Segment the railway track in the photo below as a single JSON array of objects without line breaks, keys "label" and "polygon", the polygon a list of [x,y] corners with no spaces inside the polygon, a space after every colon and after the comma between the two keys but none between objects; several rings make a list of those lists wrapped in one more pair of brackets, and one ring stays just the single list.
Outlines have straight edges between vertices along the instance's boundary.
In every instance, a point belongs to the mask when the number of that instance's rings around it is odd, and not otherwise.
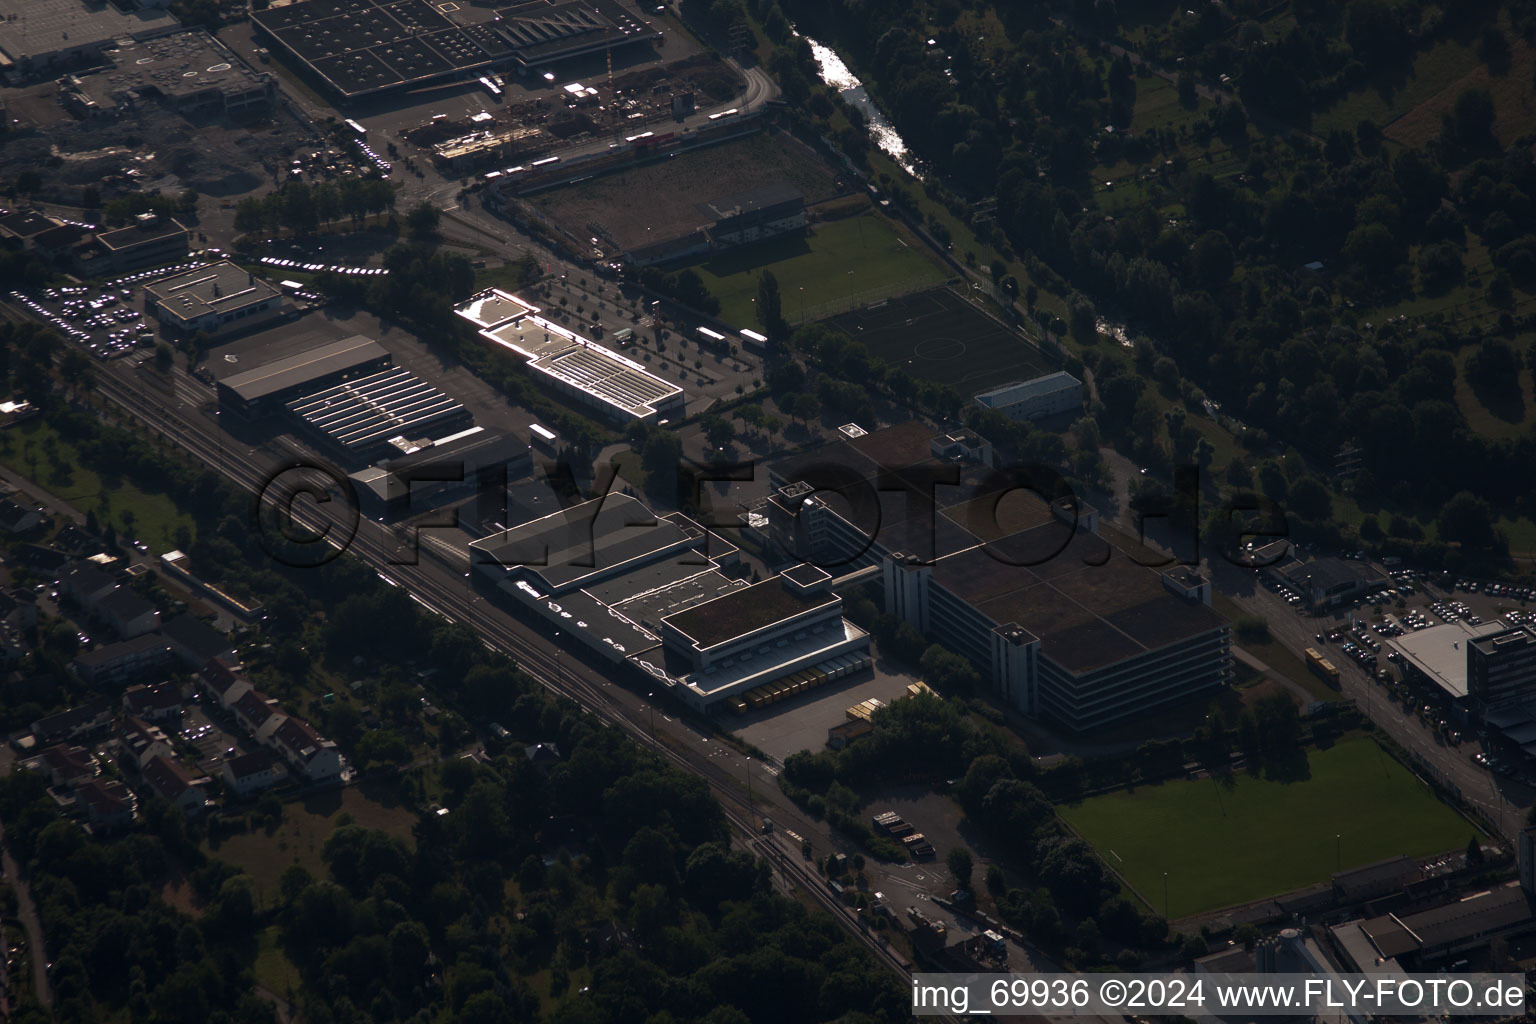
[{"label": "railway track", "polygon": [[[518,621],[474,590],[465,562],[457,563],[447,545],[424,543],[417,549],[430,557],[413,564],[400,564],[401,544],[393,530],[359,513],[348,551],[367,562],[385,581],[405,588],[419,604],[437,616],[469,625],[493,649],[513,657],[520,669],[550,692],[575,700],[584,710],[625,731],[630,738],[674,766],[705,778],[742,848],[765,854],[787,884],[791,879],[868,946],[877,960],[907,981],[910,968],[901,957],[872,934],[857,927],[848,910],[797,853],[784,850],[776,837],[761,843],[755,807],[743,799],[736,777],[711,760],[688,758],[649,732],[626,705],[553,651],[518,627]],[[151,396],[131,377],[141,371],[123,361],[106,364],[96,376],[96,391],[128,414],[180,446],[245,491],[260,494],[270,481],[272,469],[254,465],[245,445],[227,446],[222,429],[207,414],[177,398],[169,408],[158,403],[167,396]],[[330,502],[328,508],[312,503],[293,503],[287,507],[295,522],[316,533],[348,525],[351,516],[335,517],[340,503]],[[313,462],[315,457],[292,445],[288,459]],[[214,390],[182,373],[185,378],[212,398]]]}]

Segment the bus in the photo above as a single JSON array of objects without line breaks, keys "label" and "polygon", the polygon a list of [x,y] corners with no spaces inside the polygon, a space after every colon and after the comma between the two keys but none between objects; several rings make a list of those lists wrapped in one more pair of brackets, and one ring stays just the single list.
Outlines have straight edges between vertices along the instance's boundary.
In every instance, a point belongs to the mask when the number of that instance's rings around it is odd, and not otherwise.
[{"label": "bus", "polygon": [[728,344],[728,339],[724,335],[706,327],[699,327],[697,330],[701,342],[716,347],[722,347]]},{"label": "bus", "polygon": [[491,95],[496,98],[501,98],[503,90],[491,77],[479,77],[479,83],[484,86]]},{"label": "bus", "polygon": [[361,124],[355,120],[351,119],[346,119],[345,124],[352,129],[359,138],[366,139],[368,134],[367,129]]},{"label": "bus", "polygon": [[1336,688],[1340,686],[1340,675],[1338,669],[1315,649],[1310,647],[1305,649],[1306,660],[1310,669],[1332,686]]},{"label": "bus", "polygon": [[548,454],[555,454],[556,450],[557,434],[538,424],[529,424],[530,440],[533,446]]}]

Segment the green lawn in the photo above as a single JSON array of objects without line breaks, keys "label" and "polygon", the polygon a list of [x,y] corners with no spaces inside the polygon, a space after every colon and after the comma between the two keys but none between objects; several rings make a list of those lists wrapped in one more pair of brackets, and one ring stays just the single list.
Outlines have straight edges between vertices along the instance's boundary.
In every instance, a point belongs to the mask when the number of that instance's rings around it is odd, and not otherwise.
[{"label": "green lawn", "polygon": [[949,275],[914,240],[903,237],[882,216],[869,213],[815,225],[802,237],[783,237],[731,250],[692,265],[721,304],[721,319],[743,327],[758,326],[754,308],[761,271],[770,270],[778,281],[784,317],[792,322],[799,321],[802,305],[809,317],[817,310],[877,291],[885,296],[906,293],[943,282]]},{"label": "green lawn", "polygon": [[364,827],[385,831],[412,844],[411,830],[417,820],[416,814],[401,806],[387,806],[364,795],[356,785],[340,789],[323,791],[297,802],[285,804],[282,824],[271,836],[259,828],[223,839],[217,846],[203,845],[206,853],[235,865],[252,876],[259,901],[267,904],[276,897],[281,874],[292,864],[301,864],[318,878],[328,874],[322,858],[324,844],[336,826],[335,817],[343,812],[349,813],[355,823]]},{"label": "green lawn", "polygon": [[0,433],[0,462],[83,512],[94,512],[103,527],[111,523],[125,539],[140,539],[157,552],[176,547],[175,535],[178,525],[194,530],[193,518],[179,509],[171,495],[144,492],[125,479],[98,473],[82,465],[76,450],[40,418],[34,418]]},{"label": "green lawn", "polygon": [[270,991],[286,998],[290,992],[296,993],[302,985],[297,969],[280,946],[277,926],[270,926],[260,932],[258,938],[258,952],[253,968],[256,982]]},{"label": "green lawn", "polygon": [[1422,856],[1464,846],[1476,831],[1370,739],[1353,737],[1325,750],[1308,750],[1308,779],[1284,783],[1241,774],[1231,782],[1181,780],[1109,794],[1057,809],[1157,911],[1163,911],[1163,879],[1166,872],[1168,912],[1173,919],[1290,891],[1326,880],[1338,869],[1364,865],[1398,855]]}]

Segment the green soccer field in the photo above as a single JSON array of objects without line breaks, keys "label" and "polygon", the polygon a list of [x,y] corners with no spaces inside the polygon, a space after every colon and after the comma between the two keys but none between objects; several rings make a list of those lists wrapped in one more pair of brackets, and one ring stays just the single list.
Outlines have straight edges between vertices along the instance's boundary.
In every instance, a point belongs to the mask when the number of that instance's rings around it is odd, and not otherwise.
[{"label": "green soccer field", "polygon": [[770,270],[778,281],[783,316],[793,323],[830,311],[826,307],[846,308],[855,298],[868,297],[870,301],[931,286],[947,279],[947,273],[913,240],[905,239],[879,215],[869,213],[817,224],[803,236],[783,237],[728,250],[692,265],[710,292],[721,301],[721,319],[736,326],[754,328],[759,326],[754,311],[761,271]]},{"label": "green soccer field", "polygon": [[1164,872],[1167,876],[1167,912],[1172,919],[1288,892],[1328,879],[1337,869],[1356,867],[1399,855],[1420,856],[1463,847],[1477,831],[1371,740],[1357,737],[1321,751],[1308,750],[1310,777],[1298,782],[1273,782],[1242,774],[1227,786],[1212,780],[1180,780],[1097,797],[1057,810],[1159,913],[1164,910]]}]

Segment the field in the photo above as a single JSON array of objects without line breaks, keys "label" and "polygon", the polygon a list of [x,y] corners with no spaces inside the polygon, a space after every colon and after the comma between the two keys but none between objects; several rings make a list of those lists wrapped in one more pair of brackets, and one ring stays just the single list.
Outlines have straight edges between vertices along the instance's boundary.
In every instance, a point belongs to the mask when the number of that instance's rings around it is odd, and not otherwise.
[{"label": "field", "polygon": [[1326,880],[1338,869],[1365,865],[1398,855],[1421,856],[1463,847],[1476,831],[1370,739],[1353,737],[1326,750],[1308,750],[1308,776],[1301,781],[1283,782],[1243,775],[1230,782],[1182,780],[1105,795],[1059,809],[1065,819],[1158,911],[1163,911],[1163,878],[1167,876],[1167,910],[1171,919],[1276,895]]},{"label": "field", "polygon": [[[947,288],[937,288],[831,318],[829,324],[864,344],[871,354],[908,371],[916,378],[954,387],[966,397],[1000,384],[1037,377],[1054,369],[1039,352],[1011,330],[974,309],[966,300]],[[786,289],[786,315],[791,313],[787,296],[794,292]]]},{"label": "field", "polygon": [[177,527],[195,528],[191,516],[179,510],[172,496],[141,491],[126,479],[99,474],[82,465],[76,450],[40,418],[31,419],[0,433],[0,462],[84,513],[93,511],[103,527],[111,523],[123,538],[142,540],[157,552],[178,546],[175,539]]},{"label": "field", "polygon": [[775,134],[760,133],[745,138],[681,153],[676,157],[585,180],[529,197],[529,203],[579,239],[593,234],[595,225],[626,249],[686,235],[714,219],[699,210],[699,204],[759,187],[787,183],[799,189],[808,205],[835,195],[835,177],[814,153],[795,140]]},{"label": "field", "polygon": [[387,806],[366,796],[356,785],[315,794],[299,802],[285,804],[282,824],[271,836],[260,828],[224,839],[215,847],[205,846],[205,852],[239,867],[253,877],[258,899],[266,903],[276,896],[282,872],[293,863],[301,864],[315,876],[324,878],[326,870],[321,856],[324,844],[337,824],[333,819],[340,813],[347,812],[358,825],[387,832],[410,843],[416,815],[400,806]]},{"label": "field", "polygon": [[778,281],[784,317],[792,323],[815,319],[820,314],[926,288],[943,281],[947,274],[916,242],[902,237],[884,218],[869,212],[814,225],[802,235],[785,236],[728,250],[689,264],[721,304],[720,317],[730,324],[757,327],[754,309],[761,271],[770,270]]}]

